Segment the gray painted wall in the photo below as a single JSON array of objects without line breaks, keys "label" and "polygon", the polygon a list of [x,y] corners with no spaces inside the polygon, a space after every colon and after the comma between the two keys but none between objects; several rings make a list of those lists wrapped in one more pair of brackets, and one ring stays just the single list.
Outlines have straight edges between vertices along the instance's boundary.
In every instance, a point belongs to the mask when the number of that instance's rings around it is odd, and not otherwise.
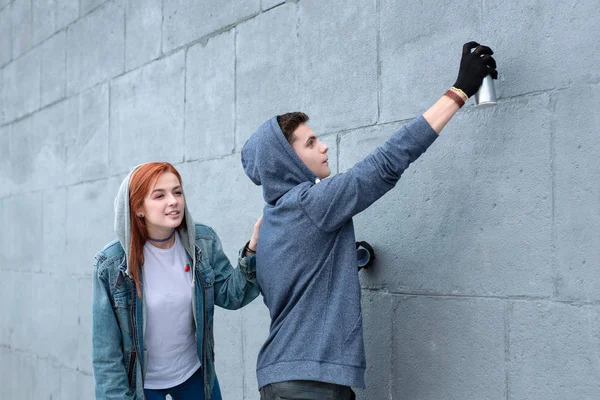
[{"label": "gray painted wall", "polygon": [[[238,156],[244,141],[262,121],[277,113],[302,109],[312,117],[312,125],[330,146],[333,170],[342,172],[375,148],[405,122],[418,116],[454,82],[462,43],[474,39],[495,48],[500,78],[496,85],[500,100],[494,109],[476,110],[470,101],[450,123],[434,146],[406,172],[398,187],[355,219],[357,238],[373,243],[379,259],[370,272],[361,272],[369,389],[359,392],[359,399],[512,399],[600,399],[600,103],[600,4],[596,0],[496,2],[482,0],[398,2],[386,0],[357,1],[193,0],[0,0],[0,395],[2,399],[93,399],[90,298],[93,255],[112,238],[112,200],[123,174],[135,163],[161,159],[175,163],[182,173],[194,216],[218,230],[230,258],[247,239],[262,208],[261,192],[243,174]],[[217,366],[225,399],[258,399],[254,368],[257,352],[268,330],[268,314],[260,299],[239,312],[216,311]]]}]

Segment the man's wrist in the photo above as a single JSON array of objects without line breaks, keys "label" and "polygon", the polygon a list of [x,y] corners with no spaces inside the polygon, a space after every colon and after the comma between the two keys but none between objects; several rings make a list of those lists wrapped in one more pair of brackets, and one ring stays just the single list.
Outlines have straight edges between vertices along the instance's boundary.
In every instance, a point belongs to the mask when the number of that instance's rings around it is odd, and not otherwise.
[{"label": "man's wrist", "polygon": [[466,102],[469,98],[469,96],[462,90],[454,86],[451,89],[463,97],[463,100]]},{"label": "man's wrist", "polygon": [[460,109],[465,103],[465,98],[459,92],[452,89],[445,91],[444,97],[445,96],[453,100],[458,106]]}]

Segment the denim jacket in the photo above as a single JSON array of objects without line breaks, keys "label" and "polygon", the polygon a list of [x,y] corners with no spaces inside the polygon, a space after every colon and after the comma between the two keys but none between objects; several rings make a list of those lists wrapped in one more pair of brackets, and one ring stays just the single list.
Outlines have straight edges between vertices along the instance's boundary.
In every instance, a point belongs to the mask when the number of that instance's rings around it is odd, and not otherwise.
[{"label": "denim jacket", "polygon": [[[118,240],[114,240],[96,255],[93,277],[93,350],[92,356],[97,400],[144,399],[143,387],[145,370],[146,351],[144,346],[145,316],[142,275],[140,279],[142,298],[138,298],[134,281],[127,273],[126,257],[123,248]],[[214,355],[213,318],[215,305],[232,310],[237,309],[249,303],[258,296],[259,292],[255,271],[255,256],[244,257],[241,249],[237,268],[233,268],[223,251],[220,240],[214,230],[204,225],[195,223],[194,256],[186,249],[188,260],[193,267],[193,313],[196,330],[197,352],[201,361],[205,387],[205,399],[210,400],[215,378]]]}]

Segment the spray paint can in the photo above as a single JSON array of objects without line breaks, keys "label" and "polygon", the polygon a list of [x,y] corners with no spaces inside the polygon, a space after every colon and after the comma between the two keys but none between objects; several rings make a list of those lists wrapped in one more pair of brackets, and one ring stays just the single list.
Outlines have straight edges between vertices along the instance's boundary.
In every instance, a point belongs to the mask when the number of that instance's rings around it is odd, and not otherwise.
[{"label": "spray paint can", "polygon": [[488,74],[483,80],[482,84],[477,92],[474,96],[474,102],[476,107],[481,108],[485,108],[495,106],[497,101],[496,96],[494,82],[493,78]]}]

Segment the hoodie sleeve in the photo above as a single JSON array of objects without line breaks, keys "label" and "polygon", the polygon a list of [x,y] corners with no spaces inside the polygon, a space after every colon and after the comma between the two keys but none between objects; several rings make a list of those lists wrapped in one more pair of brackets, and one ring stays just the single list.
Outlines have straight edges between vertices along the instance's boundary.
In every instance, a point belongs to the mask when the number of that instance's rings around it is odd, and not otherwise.
[{"label": "hoodie sleeve", "polygon": [[333,231],[338,229],[355,215],[367,208],[396,185],[402,174],[435,140],[438,136],[425,119],[421,116],[412,122],[404,126],[372,154],[363,159],[347,171],[313,185],[305,187],[299,194],[299,202],[305,212],[319,228],[325,231]]}]

